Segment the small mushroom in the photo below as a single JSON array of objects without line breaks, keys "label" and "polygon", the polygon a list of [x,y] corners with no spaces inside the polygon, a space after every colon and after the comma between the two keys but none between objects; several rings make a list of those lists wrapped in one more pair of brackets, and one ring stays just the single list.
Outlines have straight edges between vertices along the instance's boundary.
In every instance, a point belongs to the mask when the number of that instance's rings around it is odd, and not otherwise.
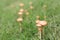
[{"label": "small mushroom", "polygon": [[32,6],[30,6],[30,9],[34,9],[34,7]]},{"label": "small mushroom", "polygon": [[25,5],[22,3],[20,3],[20,7],[23,7]]},{"label": "small mushroom", "polygon": [[43,25],[37,24],[36,25],[37,27],[41,27]]},{"label": "small mushroom", "polygon": [[24,12],[24,9],[20,9],[20,12]]},{"label": "small mushroom", "polygon": [[47,25],[47,21],[40,21],[39,24],[43,26]]},{"label": "small mushroom", "polygon": [[38,24],[40,21],[41,20],[36,20],[36,24]]},{"label": "small mushroom", "polygon": [[20,15],[21,15],[24,13],[22,12],[17,13]]},{"label": "small mushroom", "polygon": [[24,20],[22,18],[18,18],[17,21],[18,22],[22,22]]}]

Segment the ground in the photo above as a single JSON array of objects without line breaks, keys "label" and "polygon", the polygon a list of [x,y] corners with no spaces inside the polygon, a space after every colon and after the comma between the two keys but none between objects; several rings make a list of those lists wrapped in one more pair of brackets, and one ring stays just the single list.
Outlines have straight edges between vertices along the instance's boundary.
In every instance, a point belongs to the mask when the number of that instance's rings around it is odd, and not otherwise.
[{"label": "ground", "polygon": [[[0,0],[0,40],[39,40],[38,35],[37,36],[38,31],[36,25],[35,24],[36,16],[39,15],[40,16],[40,20],[47,20],[48,23],[47,26],[45,26],[43,31],[45,32],[43,32],[44,36],[43,35],[44,39],[42,40],[60,40],[60,0]],[[30,12],[28,20],[24,19],[27,17],[25,15],[23,16],[24,20],[22,24],[22,33],[20,30],[20,26],[18,22],[15,20],[17,19],[19,15],[18,14],[20,8],[19,4],[22,2],[25,4],[24,9],[27,9],[29,10],[28,11]],[[30,4],[29,6],[29,2],[33,2],[33,5],[34,9],[32,10],[29,9],[27,8],[29,8]],[[47,5],[46,10],[43,9],[43,5]],[[44,19],[44,16],[46,16],[46,19]]]}]

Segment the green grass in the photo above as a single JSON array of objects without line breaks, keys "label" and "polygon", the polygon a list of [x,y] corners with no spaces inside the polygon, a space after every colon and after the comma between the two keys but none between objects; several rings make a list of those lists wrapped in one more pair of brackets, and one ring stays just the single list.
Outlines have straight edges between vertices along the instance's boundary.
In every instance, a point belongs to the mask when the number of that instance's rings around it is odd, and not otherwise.
[{"label": "green grass", "polygon": [[[41,20],[44,20],[44,15],[48,16],[47,17],[46,20],[48,21],[48,25],[45,27],[44,28],[44,37],[43,35],[44,39],[42,40],[60,40],[60,0],[4,0],[0,0],[0,40],[39,40],[38,36],[36,35],[38,32],[37,27],[35,25],[36,16],[39,15],[41,18]],[[26,16],[24,16],[24,22],[23,20],[22,27],[23,29],[21,33],[20,31],[20,27],[18,22],[16,22],[17,17],[18,19],[18,14],[17,14],[20,8],[19,5],[20,2],[23,2],[25,4],[24,9],[28,9],[29,8],[29,4],[27,4],[31,1],[33,2],[34,10],[29,10],[31,9],[27,10],[30,12],[29,19],[28,17],[29,21],[25,19]],[[47,10],[45,11],[42,9],[43,5],[47,5]]]}]

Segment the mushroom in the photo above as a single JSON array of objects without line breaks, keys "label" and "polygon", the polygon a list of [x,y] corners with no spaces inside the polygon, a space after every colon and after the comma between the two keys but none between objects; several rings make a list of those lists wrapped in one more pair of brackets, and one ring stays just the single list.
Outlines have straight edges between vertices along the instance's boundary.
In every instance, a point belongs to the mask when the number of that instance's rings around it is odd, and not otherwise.
[{"label": "mushroom", "polygon": [[43,25],[37,24],[36,25],[37,27],[41,27]]},{"label": "mushroom", "polygon": [[30,9],[34,9],[34,7],[32,6],[30,6]]},{"label": "mushroom", "polygon": [[39,24],[43,26],[47,25],[47,21],[40,21]]},{"label": "mushroom", "polygon": [[24,12],[24,9],[20,9],[20,12]]},{"label": "mushroom", "polygon": [[36,24],[38,24],[40,21],[41,20],[36,20]]},{"label": "mushroom", "polygon": [[22,3],[20,3],[20,7],[23,7],[25,5]]},{"label": "mushroom", "polygon": [[24,13],[22,12],[17,13],[20,15],[21,15]]},{"label": "mushroom", "polygon": [[17,21],[18,22],[22,22],[24,20],[22,18],[18,18]]}]

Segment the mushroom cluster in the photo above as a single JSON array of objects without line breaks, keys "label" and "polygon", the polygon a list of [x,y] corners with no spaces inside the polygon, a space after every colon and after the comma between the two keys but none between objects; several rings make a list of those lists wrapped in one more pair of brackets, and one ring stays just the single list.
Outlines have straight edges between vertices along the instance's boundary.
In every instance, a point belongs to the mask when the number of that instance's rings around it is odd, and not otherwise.
[{"label": "mushroom cluster", "polygon": [[23,19],[23,15],[24,11],[23,6],[24,8],[24,3],[20,3],[20,8],[21,8],[18,13],[19,17],[17,18],[17,22],[19,22],[20,28],[20,32],[22,32],[22,26],[21,28],[22,24],[21,26]]},{"label": "mushroom cluster", "polygon": [[[21,25],[23,21],[23,15],[25,12],[26,16],[25,18],[28,19],[29,17],[28,18],[29,12],[26,8],[26,10],[22,7],[24,7],[24,3],[20,3],[20,9],[18,13],[19,17],[18,19],[17,17],[17,23],[18,21]],[[37,20],[36,21],[36,25],[38,29],[38,31],[42,32],[43,28],[43,27],[47,25],[47,21],[45,20],[39,20],[40,18],[40,16],[36,16]],[[29,8],[32,10],[34,9],[33,4],[32,2],[29,2],[30,6]],[[43,5],[43,9],[46,9],[47,6],[45,5]],[[43,17],[46,19],[46,16]]]},{"label": "mushroom cluster", "polygon": [[44,21],[37,20],[36,23],[37,25],[35,26],[40,26],[38,25],[43,26],[47,25],[47,21],[43,20]]},{"label": "mushroom cluster", "polygon": [[18,13],[19,17],[17,20],[17,21],[21,23],[23,21],[23,17],[22,16],[24,12],[23,6],[24,8],[24,3],[20,3],[20,6],[21,8]]},{"label": "mushroom cluster", "polygon": [[24,3],[20,3],[20,7],[24,7]]},{"label": "mushroom cluster", "polygon": [[43,20],[41,20],[43,21],[39,20],[39,16],[37,16],[36,25],[37,26],[39,31],[42,31],[42,27],[47,25],[47,21]]},{"label": "mushroom cluster", "polygon": [[[25,13],[27,17],[29,14],[28,10],[24,10],[23,6],[24,8],[24,3],[21,2],[19,5],[20,5],[20,9],[18,13],[19,17],[17,20],[18,22],[22,22],[23,20],[23,16],[22,18],[23,14],[24,13]],[[33,9],[34,8],[32,4],[34,3],[30,2],[29,1],[30,9]]]}]

